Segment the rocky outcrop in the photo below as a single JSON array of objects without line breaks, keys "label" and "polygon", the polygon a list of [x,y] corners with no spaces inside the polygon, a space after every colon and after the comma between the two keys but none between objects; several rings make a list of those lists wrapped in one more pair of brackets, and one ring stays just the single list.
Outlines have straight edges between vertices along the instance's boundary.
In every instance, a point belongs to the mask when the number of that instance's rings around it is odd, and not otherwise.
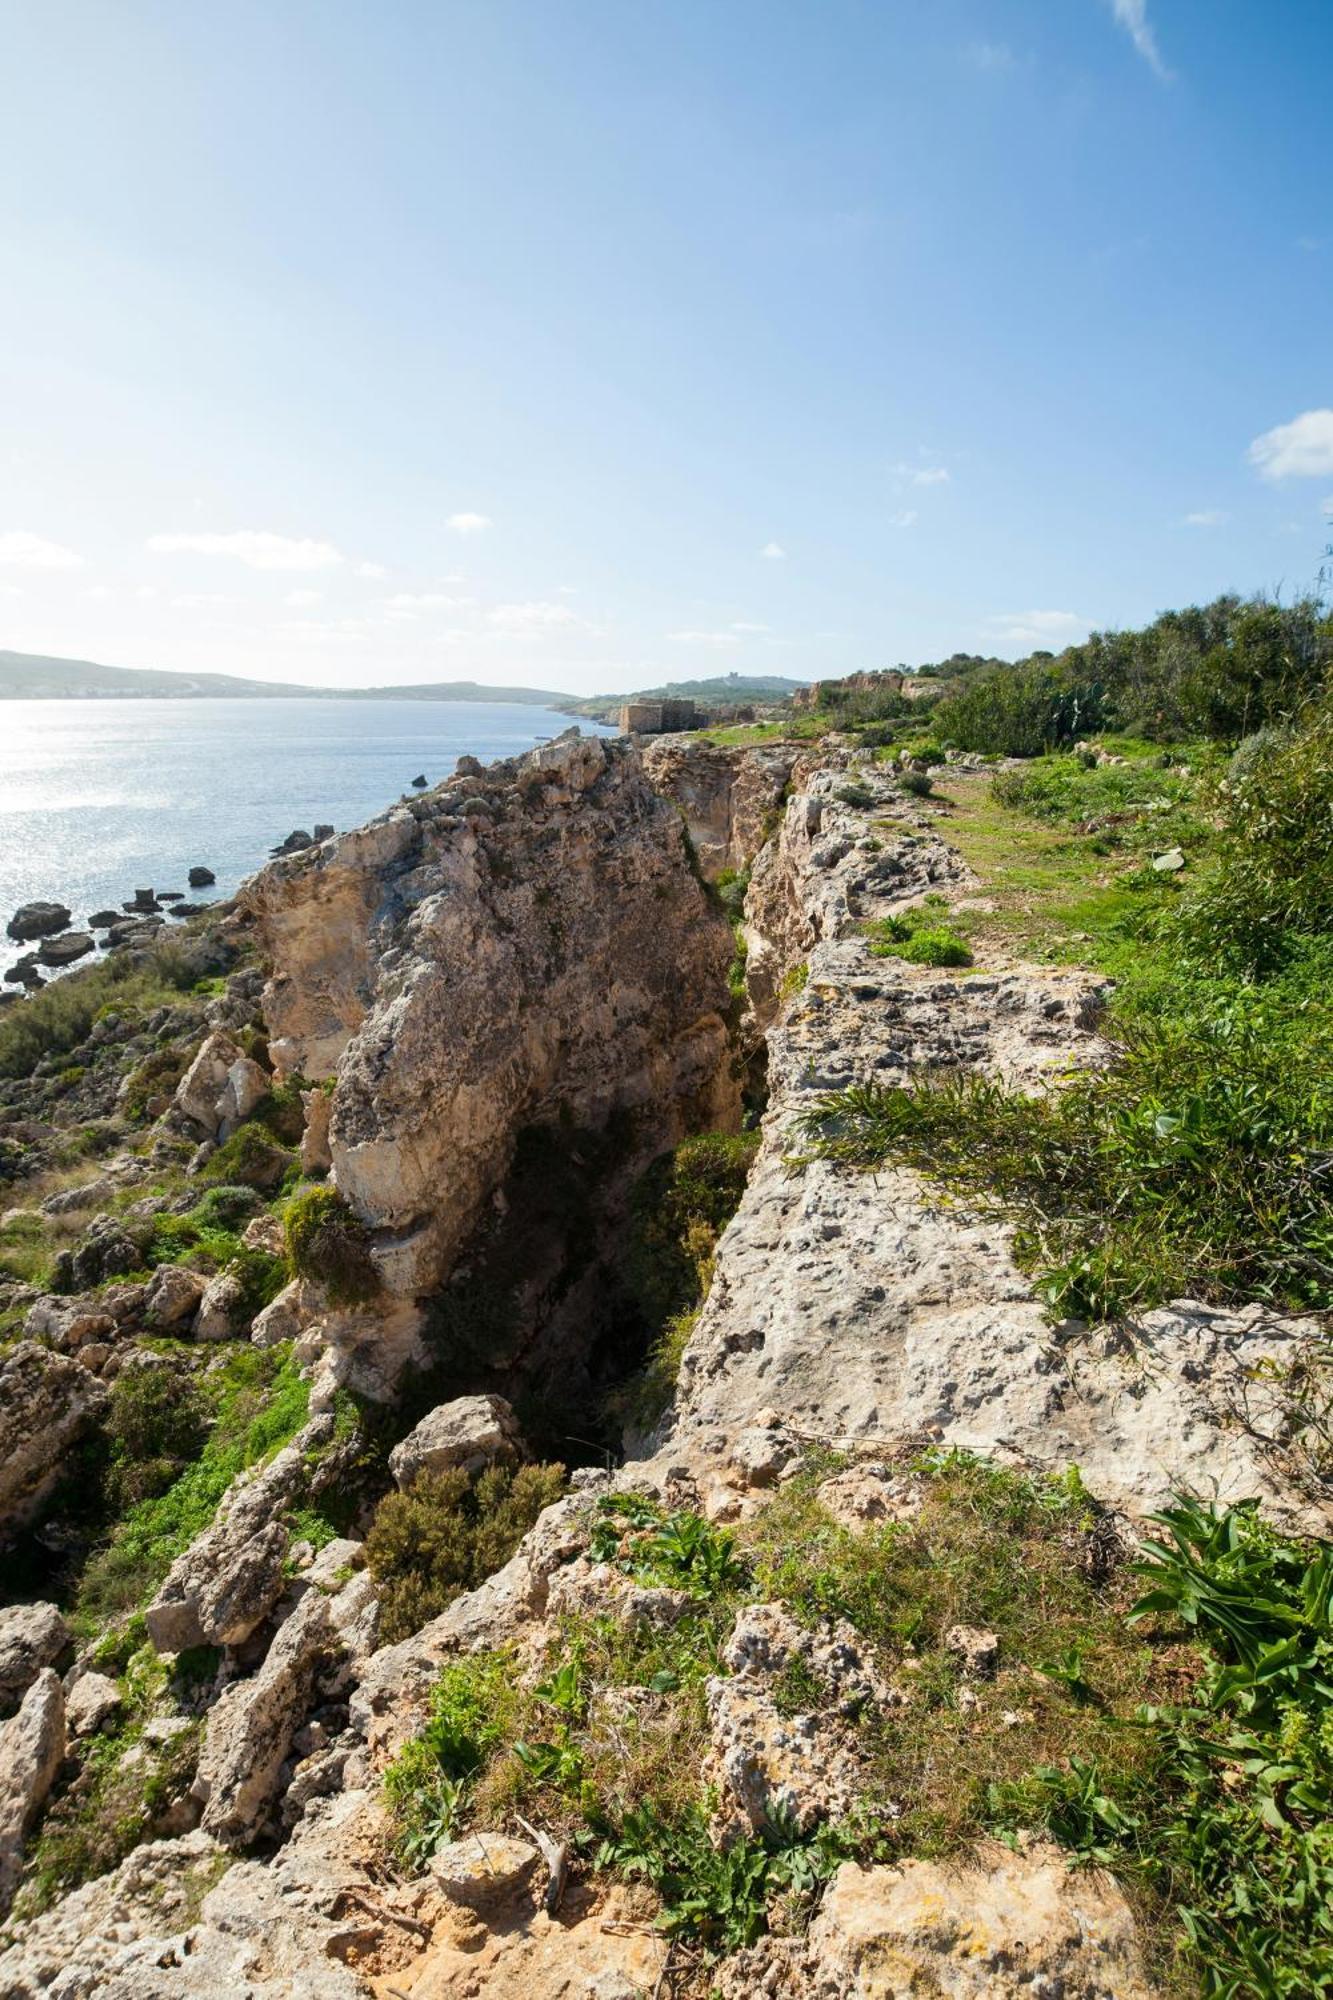
[{"label": "rocky outcrop", "polygon": [[774,2000],[887,2000],[894,1994],[948,1995],[950,2000],[1030,2000],[1038,1993],[1076,2000],[1155,2000],[1155,1990],[1145,1975],[1131,1911],[1120,1889],[1105,1875],[1072,1867],[1057,1849],[1038,1845],[1018,1854],[990,1842],[972,1867],[961,1868],[912,1859],[896,1867],[841,1866],[805,1939],[766,1939],[724,1964],[716,1988],[722,2000],[751,2000],[760,1992]]},{"label": "rocky outcrop", "polygon": [[233,1647],[246,1639],[275,1605],[284,1587],[283,1567],[291,1537],[282,1516],[304,1490],[307,1479],[304,1450],[327,1438],[329,1426],[321,1421],[257,1472],[241,1475],[222,1500],[213,1524],[176,1560],[144,1616],[149,1637],[157,1651],[173,1653],[204,1644]]},{"label": "rocky outcrop", "polygon": [[225,1140],[236,1127],[247,1119],[269,1091],[271,1079],[266,1071],[244,1052],[226,1031],[216,1030],[206,1038],[178,1086],[174,1098],[175,1111],[207,1137]]},{"label": "rocky outcrop", "polygon": [[458,1398],[431,1411],[390,1453],[389,1467],[399,1488],[405,1490],[424,1473],[436,1473],[456,1468],[471,1475],[500,1460],[512,1460],[522,1454],[522,1434],[511,1406],[498,1395]]},{"label": "rocky outcrop", "polygon": [[49,1667],[43,1669],[28,1689],[17,1713],[0,1727],[0,1915],[7,1911],[12,1899],[25,1837],[44,1800],[65,1754],[66,1740],[64,1699],[59,1676]]},{"label": "rocky outcrop", "polygon": [[33,1518],[64,1472],[70,1450],[104,1406],[106,1393],[99,1381],[79,1363],[26,1339],[0,1358],[0,1532],[20,1526]]},{"label": "rocky outcrop", "polygon": [[11,1703],[23,1695],[42,1669],[53,1664],[71,1643],[71,1632],[59,1610],[52,1603],[36,1602],[12,1606],[0,1612],[0,1703]]},{"label": "rocky outcrop", "polygon": [[389,1293],[415,1298],[440,1284],[508,1167],[521,1129],[557,1117],[596,1131],[616,1113],[628,1118],[648,1153],[687,1131],[736,1116],[724,1021],[731,936],[692,876],[676,812],[649,786],[639,757],[628,745],[570,734],[520,759],[450,781],[362,828],[265,869],[241,893],[276,968],[263,1002],[278,1066],[316,1080],[337,1072],[328,1141],[337,1188],[374,1234],[373,1255]]},{"label": "rocky outcrop", "polygon": [[[888,777],[869,767],[850,786],[839,772],[820,772],[788,803],[779,840],[756,864],[745,908],[755,1006],[781,1009],[768,1037],[770,1099],[762,1145],[738,1211],[719,1243],[715,1279],[685,1356],[667,1451],[712,1478],[752,1483],[732,1458],[743,1430],[764,1412],[799,1434],[863,1445],[927,1438],[1055,1471],[1077,1463],[1090,1488],[1119,1509],[1143,1515],[1184,1486],[1228,1500],[1258,1494],[1279,1519],[1314,1522],[1296,1478],[1299,1443],[1281,1383],[1312,1358],[1315,1327],[1253,1307],[1234,1313],[1181,1301],[1114,1328],[1053,1327],[1014,1260],[1005,1225],[952,1207],[905,1170],[865,1174],[819,1159],[795,1167],[801,1114],[825,1093],[862,1080],[907,1082],[921,1068],[975,1068],[1031,1090],[1072,1062],[1099,1062],[1097,983],[1077,972],[1011,967],[954,976],[872,955],[860,926],[941,886],[965,887],[961,864]],[[803,959],[809,970],[802,988],[780,1002],[782,976]]]},{"label": "rocky outcrop", "polygon": [[6,929],[9,937],[21,943],[47,937],[64,930],[70,923],[72,914],[69,908],[57,902],[39,900],[20,906],[8,922]]},{"label": "rocky outcrop", "polygon": [[795,744],[732,750],[689,739],[660,737],[644,747],[644,767],[656,789],[677,804],[704,874],[711,879],[728,870],[740,871],[749,866],[774,830],[798,752]]}]

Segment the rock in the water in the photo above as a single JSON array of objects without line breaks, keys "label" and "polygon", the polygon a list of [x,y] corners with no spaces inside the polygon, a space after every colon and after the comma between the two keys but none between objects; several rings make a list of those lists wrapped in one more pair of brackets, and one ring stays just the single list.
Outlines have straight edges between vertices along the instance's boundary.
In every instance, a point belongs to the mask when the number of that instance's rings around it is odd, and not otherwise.
[{"label": "rock in the water", "polygon": [[49,938],[40,947],[37,955],[40,963],[49,967],[58,968],[71,964],[95,949],[95,940],[89,932],[72,932]]},{"label": "rock in the water", "polygon": [[64,1696],[58,1675],[47,1666],[31,1684],[17,1713],[0,1727],[0,1915],[9,1909],[17,1879],[25,1837],[47,1794],[65,1754],[66,1738]]},{"label": "rock in the water", "polygon": [[197,1312],[206,1289],[205,1280],[196,1272],[179,1265],[165,1264],[158,1268],[148,1288],[145,1310],[145,1320],[148,1326],[159,1331],[168,1331],[179,1327]]},{"label": "rock in the water", "polygon": [[333,837],[336,827],[331,823],[316,822],[313,829],[313,840],[317,843]]},{"label": "rock in the water", "polygon": [[280,843],[270,851],[272,856],[276,858],[302,851],[314,844],[310,833],[302,829],[295,829]]},{"label": "rock in the water", "polygon": [[968,1867],[917,1860],[869,1869],[845,1862],[827,1891],[805,1939],[768,1938],[723,1963],[715,1988],[723,2000],[752,2000],[761,1993],[773,2000],[890,2000],[893,1995],[948,1996],[948,2000],[1032,2000],[1041,1993],[1065,2000],[1154,2000],[1154,1989],[1145,1975],[1133,1917],[1121,1890],[1107,1874],[1072,1868],[1059,1849],[1039,1845],[1018,1854],[991,1842]]},{"label": "rock in the water", "polygon": [[122,913],[114,909],[101,909],[91,914],[87,920],[90,927],[95,930],[107,929],[119,925]]},{"label": "rock in the water", "polygon": [[106,1393],[99,1381],[75,1361],[26,1339],[0,1358],[0,1528],[11,1529],[30,1520],[65,1471],[70,1450],[105,1404]]},{"label": "rock in the water", "polygon": [[0,1611],[0,1701],[11,1702],[23,1695],[42,1669],[53,1664],[71,1642],[70,1630],[56,1606],[45,1602],[16,1605]]},{"label": "rock in the water", "polygon": [[197,865],[189,868],[187,876],[189,888],[199,888],[213,885],[216,880],[214,872],[205,866]]},{"label": "rock in the water", "polygon": [[71,921],[71,910],[57,902],[40,900],[21,905],[7,924],[7,933],[10,938],[22,942],[48,937],[67,928]]},{"label": "rock in the water", "polygon": [[436,1473],[456,1468],[472,1475],[495,1461],[516,1459],[523,1451],[522,1435],[511,1406],[497,1394],[458,1398],[433,1410],[390,1452],[390,1469],[399,1488],[405,1490],[424,1473]]}]

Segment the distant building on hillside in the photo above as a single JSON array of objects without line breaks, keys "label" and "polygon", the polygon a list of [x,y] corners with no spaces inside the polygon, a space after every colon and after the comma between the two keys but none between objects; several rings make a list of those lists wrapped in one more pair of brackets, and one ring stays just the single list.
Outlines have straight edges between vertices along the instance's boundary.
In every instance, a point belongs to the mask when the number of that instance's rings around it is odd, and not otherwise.
[{"label": "distant building on hillside", "polygon": [[655,734],[680,732],[702,727],[707,718],[692,700],[686,699],[633,700],[622,705],[619,712],[619,727],[626,734]]}]

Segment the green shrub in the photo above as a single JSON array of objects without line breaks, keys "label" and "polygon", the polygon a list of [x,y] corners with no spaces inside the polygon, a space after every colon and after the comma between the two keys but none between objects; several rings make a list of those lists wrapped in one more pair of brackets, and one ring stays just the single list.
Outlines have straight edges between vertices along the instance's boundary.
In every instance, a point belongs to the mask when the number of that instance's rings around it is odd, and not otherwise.
[{"label": "green shrub", "polygon": [[1095,681],[1081,680],[1039,659],[984,675],[939,703],[934,719],[942,735],[964,750],[1030,758],[1068,744],[1103,725],[1106,715],[1102,686]]},{"label": "green shrub", "polygon": [[914,909],[869,923],[866,928],[871,956],[880,958],[895,957],[912,963],[941,968],[971,966],[973,955],[967,943],[931,910]]},{"label": "green shrub", "polygon": [[398,1852],[408,1865],[419,1870],[440,1845],[460,1832],[472,1785],[490,1756],[512,1738],[519,1706],[519,1687],[515,1661],[509,1653],[492,1651],[445,1663],[432,1692],[429,1717],[421,1734],[406,1746],[385,1774],[384,1795],[396,1827]]},{"label": "green shrub", "polygon": [[724,913],[733,926],[740,921],[750,882],[750,870],[747,868],[739,871],[727,869],[720,872],[714,885],[716,895]]},{"label": "green shrub", "polygon": [[933,781],[928,773],[912,770],[905,770],[900,773],[898,781],[901,789],[910,795],[922,798],[933,795]]},{"label": "green shrub", "polygon": [[231,1185],[239,1183],[270,1196],[279,1188],[288,1172],[296,1163],[294,1153],[277,1144],[266,1124],[251,1119],[239,1126],[209,1159],[205,1170],[208,1180]]},{"label": "green shrub", "polygon": [[289,1201],[283,1218],[288,1257],[295,1274],[321,1282],[333,1302],[350,1305],[368,1302],[378,1294],[379,1282],[370,1253],[370,1233],[331,1186],[308,1187]]},{"label": "green shrub", "polygon": [[488,1467],[474,1482],[458,1469],[422,1474],[407,1491],[388,1494],[380,1503],[366,1539],[366,1561],[380,1589],[382,1643],[394,1643],[416,1631],[465,1591],[476,1587],[506,1563],[543,1508],[559,1497],[565,1482],[565,1467],[554,1464]]},{"label": "green shrub", "polygon": [[143,1011],[177,1000],[192,982],[187,961],[179,947],[164,943],[136,962],[118,954],[69,973],[7,1010],[0,1020],[0,1076],[19,1077],[29,1075],[41,1057],[61,1054],[83,1043],[100,1013],[109,1010],[121,1013]]},{"label": "green shrub", "polygon": [[253,1187],[223,1185],[210,1187],[189,1214],[199,1226],[236,1232],[263,1207],[262,1198]]},{"label": "green shrub", "polygon": [[203,1448],[211,1422],[208,1403],[192,1375],[171,1364],[157,1363],[124,1368],[112,1385],[105,1431],[110,1451],[110,1479],[118,1506],[122,1510],[164,1491]]},{"label": "green shrub", "polygon": [[625,1268],[631,1289],[648,1322],[657,1328],[677,1313],[695,1308],[706,1288],[717,1239],[739,1203],[759,1141],[758,1133],[729,1134],[714,1132],[688,1139],[651,1166],[639,1181],[631,1200]]},{"label": "green shrub", "polygon": [[1330,1726],[1329,1660],[1333,1658],[1333,1552],[1281,1537],[1263,1523],[1252,1500],[1226,1511],[1182,1500],[1157,1519],[1164,1536],[1138,1566],[1151,1585],[1131,1619],[1181,1627],[1205,1649],[1206,1668],[1191,1696],[1143,1710],[1138,1721],[1150,1758],[1128,1769],[1112,1754],[1041,1767],[1023,1783],[995,1788],[991,1810],[1002,1829],[1040,1824],[1086,1859],[1138,1878],[1175,1908],[1184,1960],[1209,1995],[1254,2000],[1333,1994],[1333,1730]]}]

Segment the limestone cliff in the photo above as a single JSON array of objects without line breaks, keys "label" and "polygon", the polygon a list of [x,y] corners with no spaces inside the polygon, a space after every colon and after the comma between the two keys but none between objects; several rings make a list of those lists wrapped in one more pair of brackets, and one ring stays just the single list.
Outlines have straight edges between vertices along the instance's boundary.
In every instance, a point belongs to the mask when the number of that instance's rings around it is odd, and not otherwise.
[{"label": "limestone cliff", "polygon": [[390,1294],[416,1298],[438,1286],[503,1176],[522,1128],[558,1119],[596,1131],[618,1112],[632,1118],[636,1146],[652,1153],[697,1126],[729,1122],[736,1114],[724,1019],[731,938],[692,874],[677,814],[651,787],[630,746],[570,734],[524,757],[462,774],[361,829],[265,869],[242,893],[275,967],[263,1003],[279,1070],[333,1083],[328,1145],[336,1187],[374,1234],[374,1257]]}]

